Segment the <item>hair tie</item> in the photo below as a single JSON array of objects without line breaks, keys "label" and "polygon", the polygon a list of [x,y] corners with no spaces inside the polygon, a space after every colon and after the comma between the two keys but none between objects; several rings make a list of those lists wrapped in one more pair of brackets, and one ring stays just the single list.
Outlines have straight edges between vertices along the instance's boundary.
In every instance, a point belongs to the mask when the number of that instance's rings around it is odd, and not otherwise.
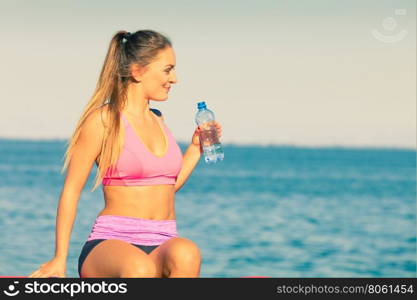
[{"label": "hair tie", "polygon": [[129,32],[125,33],[125,34],[123,38],[127,40],[131,37],[132,34]]}]

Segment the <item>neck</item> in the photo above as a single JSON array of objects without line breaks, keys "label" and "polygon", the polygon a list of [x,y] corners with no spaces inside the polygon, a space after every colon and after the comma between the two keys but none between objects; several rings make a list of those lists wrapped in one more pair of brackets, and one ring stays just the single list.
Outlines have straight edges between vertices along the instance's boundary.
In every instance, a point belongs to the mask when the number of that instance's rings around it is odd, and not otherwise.
[{"label": "neck", "polygon": [[130,114],[139,118],[146,119],[150,117],[150,113],[149,100],[145,96],[142,89],[138,87],[134,84],[129,84],[127,92],[127,97],[126,102],[124,107],[124,111]]}]

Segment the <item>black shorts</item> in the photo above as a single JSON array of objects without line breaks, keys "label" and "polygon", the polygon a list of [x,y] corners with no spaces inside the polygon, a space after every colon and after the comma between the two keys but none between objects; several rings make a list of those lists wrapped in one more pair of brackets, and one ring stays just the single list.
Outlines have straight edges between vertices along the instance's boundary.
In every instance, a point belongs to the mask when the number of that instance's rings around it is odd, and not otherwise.
[{"label": "black shorts", "polygon": [[[78,270],[79,276],[81,279],[81,268],[83,263],[87,256],[94,247],[106,239],[95,239],[93,240],[87,241],[84,245],[79,256],[78,263]],[[159,245],[148,246],[146,245],[141,245],[130,243],[133,245],[144,251],[148,254],[152,252],[153,250],[159,246]]]}]

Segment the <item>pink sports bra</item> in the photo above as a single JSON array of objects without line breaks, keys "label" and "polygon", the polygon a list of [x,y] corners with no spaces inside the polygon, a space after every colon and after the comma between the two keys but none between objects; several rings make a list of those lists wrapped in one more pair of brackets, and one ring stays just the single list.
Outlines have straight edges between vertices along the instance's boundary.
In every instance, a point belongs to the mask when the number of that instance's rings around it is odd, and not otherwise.
[{"label": "pink sports bra", "polygon": [[167,126],[158,118],[158,122],[166,137],[167,149],[166,153],[162,156],[156,156],[145,146],[137,135],[125,116],[120,112],[125,127],[125,138],[124,145],[118,160],[115,166],[111,166],[107,169],[102,182],[103,186],[111,185],[124,186],[152,185],[167,184],[175,184],[178,175],[181,169],[183,159],[181,150]]}]

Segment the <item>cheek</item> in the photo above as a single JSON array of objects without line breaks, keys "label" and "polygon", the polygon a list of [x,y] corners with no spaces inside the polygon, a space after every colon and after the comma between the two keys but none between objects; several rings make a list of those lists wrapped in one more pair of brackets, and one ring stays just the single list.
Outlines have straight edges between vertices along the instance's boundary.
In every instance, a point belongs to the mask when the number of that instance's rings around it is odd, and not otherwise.
[{"label": "cheek", "polygon": [[148,96],[152,97],[153,95],[158,94],[165,93],[164,85],[166,85],[168,81],[168,76],[165,76],[168,74],[162,73],[152,73],[154,74],[149,74],[149,75],[143,82],[143,87],[148,95]]},{"label": "cheek", "polygon": [[156,73],[158,74],[154,74],[150,80],[149,80],[151,85],[157,87],[159,86],[160,87],[167,83],[168,82],[168,78],[167,74],[163,73]]},{"label": "cheek", "polygon": [[146,85],[146,89],[150,90],[154,90],[159,88],[163,85],[164,79],[160,76],[154,75],[149,77],[147,77],[145,85]]},{"label": "cheek", "polygon": [[160,81],[154,80],[147,82],[146,86],[144,86],[145,91],[148,96],[152,98],[153,97],[158,97],[158,95],[166,93],[165,92],[165,90],[163,86],[164,84],[165,83]]}]

